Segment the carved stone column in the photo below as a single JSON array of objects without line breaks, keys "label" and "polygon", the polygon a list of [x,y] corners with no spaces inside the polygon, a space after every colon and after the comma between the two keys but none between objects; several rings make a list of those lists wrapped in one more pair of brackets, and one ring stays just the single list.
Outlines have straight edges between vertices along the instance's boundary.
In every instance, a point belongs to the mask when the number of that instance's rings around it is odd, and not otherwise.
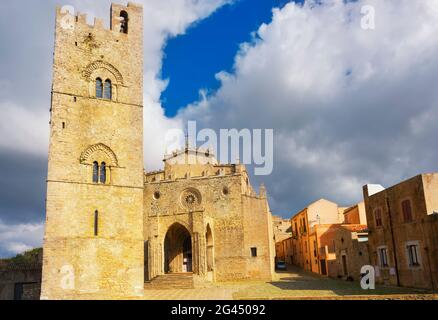
[{"label": "carved stone column", "polygon": [[205,237],[204,235],[194,231],[193,236],[193,269],[194,273],[198,275],[205,276],[207,273],[206,246],[206,242]]}]

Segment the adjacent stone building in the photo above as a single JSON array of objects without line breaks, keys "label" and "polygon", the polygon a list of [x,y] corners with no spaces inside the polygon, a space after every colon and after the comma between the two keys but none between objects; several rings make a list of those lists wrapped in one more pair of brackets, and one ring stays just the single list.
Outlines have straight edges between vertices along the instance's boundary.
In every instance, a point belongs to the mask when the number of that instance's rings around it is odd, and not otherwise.
[{"label": "adjacent stone building", "polygon": [[282,261],[288,264],[292,264],[293,262],[293,253],[294,255],[293,248],[292,237],[290,237],[278,242],[276,242],[276,261]]},{"label": "adjacent stone building", "polygon": [[336,230],[334,234],[332,251],[334,254],[335,259],[328,261],[328,274],[330,277],[347,280],[356,281],[361,280],[361,268],[366,265],[370,264],[368,249],[368,228],[366,225],[356,224],[343,224],[335,226]]},{"label": "adjacent stone building", "polygon": [[267,200],[265,188],[261,186],[259,195],[253,190],[245,166],[240,164],[226,165],[219,164],[213,155],[208,152],[187,148],[167,156],[164,161],[165,165],[163,171],[147,173],[145,177],[144,202],[145,215],[144,226],[147,254],[145,258],[146,280],[166,273],[193,272],[196,280],[221,281],[250,279],[271,280],[274,270],[274,256],[275,252],[272,219]]},{"label": "adjacent stone building", "polygon": [[366,211],[369,229],[369,249],[371,261],[375,267],[376,275],[376,282],[381,283],[411,287],[437,289],[438,285],[438,173],[419,175],[386,189],[378,185],[367,185],[363,188]]},{"label": "adjacent stone building", "polygon": [[275,241],[277,243],[282,241],[287,238],[291,237],[292,233],[292,227],[291,229],[290,219],[286,219],[279,216],[272,216],[273,225],[273,229]]},{"label": "adjacent stone building", "polygon": [[275,244],[275,248],[276,252],[275,256],[277,261],[283,261],[289,264],[292,264],[292,239],[291,241],[292,231],[291,225],[289,219],[285,219],[279,216],[272,216],[273,222]]},{"label": "adjacent stone building", "polygon": [[[317,261],[315,249],[319,245],[314,243],[317,239],[323,225],[329,226],[333,224],[341,223],[343,221],[343,217],[336,203],[323,199],[321,199],[311,204],[293,216],[291,220],[292,234],[292,263],[306,270],[316,272],[321,269],[320,265],[322,261]],[[322,259],[323,269],[326,263],[325,259]],[[317,232],[315,237],[315,231]]]},{"label": "adjacent stone building", "polygon": [[[46,207],[46,222],[42,278],[41,299],[94,299],[139,298],[143,295],[145,282],[168,273],[193,273],[195,282],[255,279],[271,279],[274,267],[274,240],[271,216],[264,187],[255,194],[244,165],[220,165],[209,152],[188,148],[165,157],[164,171],[145,173],[143,158],[143,10],[141,6],[130,3],[126,6],[112,4],[110,29],[106,29],[100,19],[96,19],[93,25],[88,25],[84,14],[72,15],[57,8],[56,23]],[[194,155],[205,162],[198,164],[187,160]]]},{"label": "adjacent stone building", "polygon": [[352,207],[347,208],[339,207],[336,203],[322,199],[305,208],[294,216],[291,220],[293,233],[292,238],[292,263],[306,270],[323,275],[348,279],[360,279],[360,270],[363,265],[368,264],[367,237],[367,231],[364,204],[360,203]]},{"label": "adjacent stone building", "polygon": [[0,259],[0,300],[38,300],[40,297],[42,270],[42,253],[41,249],[36,249],[11,259]]}]

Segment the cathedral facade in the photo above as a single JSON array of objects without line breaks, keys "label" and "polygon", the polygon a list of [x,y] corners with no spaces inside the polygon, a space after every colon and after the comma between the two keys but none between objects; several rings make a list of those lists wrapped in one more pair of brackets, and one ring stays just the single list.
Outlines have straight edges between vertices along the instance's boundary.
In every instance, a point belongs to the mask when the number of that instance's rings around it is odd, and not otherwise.
[{"label": "cathedral facade", "polygon": [[274,247],[271,217],[264,186],[257,195],[251,186],[245,166],[239,164],[227,165],[219,164],[211,153],[187,147],[164,157],[164,170],[156,172],[144,172],[143,152],[143,10],[141,6],[130,3],[126,6],[113,4],[111,8],[111,25],[109,30],[105,29],[101,20],[96,18],[93,26],[88,25],[84,14],[72,15],[57,8],[56,23],[46,207],[42,288],[41,299],[110,298],[137,298],[143,296],[145,283],[165,274],[190,274],[196,284],[247,279],[271,280],[274,270]]}]

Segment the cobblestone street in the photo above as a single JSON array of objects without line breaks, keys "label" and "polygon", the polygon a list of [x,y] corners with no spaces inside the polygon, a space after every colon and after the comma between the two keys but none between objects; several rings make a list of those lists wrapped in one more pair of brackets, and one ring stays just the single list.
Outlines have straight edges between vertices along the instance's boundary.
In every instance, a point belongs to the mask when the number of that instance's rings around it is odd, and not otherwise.
[{"label": "cobblestone street", "polygon": [[415,299],[428,300],[432,299],[437,300],[438,296],[430,294],[426,292],[407,288],[387,287],[377,287],[376,290],[368,291],[361,290],[359,283],[327,278],[306,272],[292,267],[288,272],[276,273],[276,279],[270,283],[262,282],[239,282],[215,284],[208,288],[190,289],[154,290],[149,290],[145,291],[145,299],[150,300],[229,300],[233,299],[240,300],[247,299],[251,300],[256,299],[399,299],[408,300]]}]

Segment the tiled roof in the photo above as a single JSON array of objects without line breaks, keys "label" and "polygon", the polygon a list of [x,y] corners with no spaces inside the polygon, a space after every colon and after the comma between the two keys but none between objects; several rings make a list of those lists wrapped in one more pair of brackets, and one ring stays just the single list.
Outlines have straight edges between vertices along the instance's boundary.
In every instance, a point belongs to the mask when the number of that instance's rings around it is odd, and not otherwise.
[{"label": "tiled roof", "polygon": [[341,226],[353,232],[367,232],[368,230],[368,226],[366,225],[351,224],[351,225],[346,224]]}]

